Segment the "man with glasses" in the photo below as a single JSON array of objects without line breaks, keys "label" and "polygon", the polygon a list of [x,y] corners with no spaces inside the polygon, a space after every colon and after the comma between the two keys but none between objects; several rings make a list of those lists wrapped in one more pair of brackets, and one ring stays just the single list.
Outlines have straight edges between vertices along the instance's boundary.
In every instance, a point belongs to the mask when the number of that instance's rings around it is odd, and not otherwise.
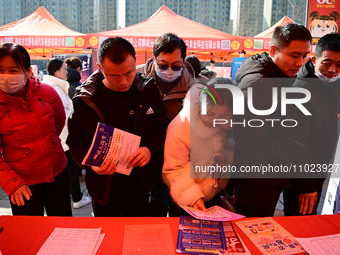
[{"label": "man with glasses", "polygon": [[82,85],[73,99],[74,111],[69,121],[69,134],[67,143],[76,162],[81,163],[91,145],[92,139],[96,131],[97,123],[101,122],[110,126],[141,136],[141,143],[139,148],[129,156],[128,161],[133,168],[129,176],[114,172],[116,168],[113,162],[99,167],[86,167],[86,184],[93,201],[94,215],[103,217],[116,216],[148,216],[149,193],[155,183],[160,171],[157,156],[163,150],[166,129],[169,121],[165,106],[153,81],[136,72],[136,62],[135,51],[130,42],[120,37],[105,39],[98,50],[98,65],[100,69],[90,76]]},{"label": "man with glasses", "polygon": [[149,59],[146,63],[137,67],[137,71],[155,79],[161,95],[168,110],[168,113],[171,120],[177,115],[182,108],[182,103],[188,90],[188,89],[193,81],[193,78],[186,67],[192,68],[190,64],[185,61],[186,53],[186,46],[184,41],[173,33],[168,33],[156,39],[153,49],[153,57]]},{"label": "man with glasses", "polygon": [[[168,111],[169,116],[171,120],[175,118],[182,108],[185,96],[194,79],[186,67],[192,68],[190,64],[185,60],[186,56],[186,46],[184,41],[173,33],[167,33],[156,39],[153,49],[153,57],[149,59],[146,63],[137,67],[137,71],[143,73],[148,77],[154,78],[159,91]],[[151,210],[155,216],[166,216],[168,209],[168,198],[169,194],[167,186],[163,182],[160,175],[158,181],[152,193],[152,197]],[[170,203],[170,216],[178,216],[177,207],[171,200]],[[160,168],[162,170],[163,160],[160,160]]]}]

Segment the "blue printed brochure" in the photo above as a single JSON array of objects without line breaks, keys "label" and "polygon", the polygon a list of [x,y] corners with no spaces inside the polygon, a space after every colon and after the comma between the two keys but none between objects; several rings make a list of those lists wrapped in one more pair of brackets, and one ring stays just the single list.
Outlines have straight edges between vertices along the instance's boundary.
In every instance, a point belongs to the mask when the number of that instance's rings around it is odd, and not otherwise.
[{"label": "blue printed brochure", "polygon": [[82,162],[83,165],[100,167],[101,166],[107,164],[112,160],[116,165],[116,172],[127,175],[130,175],[131,171],[133,167],[129,167],[127,160],[130,155],[139,148],[141,137],[119,129],[106,125],[102,123],[98,123],[96,131],[90,148]]},{"label": "blue printed brochure", "polygon": [[196,219],[192,217],[188,216],[181,216],[180,218],[179,229],[176,252],[180,253],[189,254],[228,254],[227,249],[222,222]]}]

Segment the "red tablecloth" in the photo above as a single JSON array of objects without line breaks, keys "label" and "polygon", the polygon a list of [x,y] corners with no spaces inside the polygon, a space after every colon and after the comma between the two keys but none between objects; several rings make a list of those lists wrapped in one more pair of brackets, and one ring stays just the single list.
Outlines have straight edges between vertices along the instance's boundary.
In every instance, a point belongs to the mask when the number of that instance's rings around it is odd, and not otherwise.
[{"label": "red tablecloth", "polygon": [[[124,218],[106,218],[84,217],[40,217],[18,216],[0,216],[0,226],[4,227],[0,235],[0,249],[3,255],[23,254],[27,255],[32,254],[36,254],[44,242],[56,227],[102,228],[102,232],[106,234],[97,254],[122,254],[122,249],[125,224],[170,224],[173,239],[174,247],[176,246],[178,230],[179,218]],[[340,215],[332,215],[328,216],[310,216],[288,217],[275,217],[274,219],[295,237],[308,237],[333,234],[340,233]],[[242,232],[240,235],[250,250],[252,254],[260,254],[253,244],[247,239]]]}]

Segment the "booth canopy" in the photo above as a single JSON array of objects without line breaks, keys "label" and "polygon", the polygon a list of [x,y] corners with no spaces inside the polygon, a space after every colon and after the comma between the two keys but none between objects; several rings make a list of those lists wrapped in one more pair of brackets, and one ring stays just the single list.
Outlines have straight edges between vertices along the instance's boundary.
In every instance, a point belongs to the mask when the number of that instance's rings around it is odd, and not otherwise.
[{"label": "booth canopy", "polygon": [[206,54],[210,57],[212,53],[215,56],[223,56],[229,52],[234,51],[239,51],[239,49],[233,50],[231,46],[234,41],[238,42],[240,37],[229,34],[191,20],[176,14],[167,7],[162,5],[151,17],[144,21],[121,29],[114,30],[97,33],[89,34],[89,42],[92,48],[97,48],[103,40],[109,37],[120,36],[126,38],[132,43],[136,50],[151,51],[154,43],[157,38],[162,35],[169,32],[174,33],[186,42],[188,49],[188,54],[192,53],[199,54]]},{"label": "booth canopy", "polygon": [[289,23],[295,23],[295,21],[286,16],[285,16],[276,23],[272,26],[266,30],[254,36],[256,38],[267,38],[271,39],[274,31],[277,26],[282,26]]},{"label": "booth canopy", "polygon": [[53,52],[58,53],[75,51],[78,49],[86,48],[86,35],[72,30],[68,28],[55,19],[43,6],[34,11],[33,13],[22,19],[0,27],[0,43],[5,42],[12,42],[20,44],[28,50],[32,58],[43,58],[48,57]]}]

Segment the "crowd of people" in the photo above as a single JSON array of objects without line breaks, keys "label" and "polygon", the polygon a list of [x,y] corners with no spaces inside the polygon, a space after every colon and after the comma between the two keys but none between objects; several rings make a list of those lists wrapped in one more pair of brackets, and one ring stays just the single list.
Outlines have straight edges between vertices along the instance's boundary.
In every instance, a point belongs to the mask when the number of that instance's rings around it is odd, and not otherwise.
[{"label": "crowd of people", "polygon": [[[167,33],[157,39],[154,44],[152,57],[145,64],[136,66],[136,52],[130,42],[121,37],[109,38],[103,41],[98,50],[98,69],[81,84],[82,62],[75,56],[64,61],[56,58],[51,59],[47,66],[48,73],[41,82],[33,76],[28,53],[21,45],[3,42],[0,48],[0,185],[10,198],[13,215],[45,215],[72,216],[70,195],[75,209],[91,203],[95,217],[144,216],[178,216],[186,214],[181,206],[190,206],[203,211],[214,204],[225,206],[225,198],[227,194],[236,198],[227,208],[245,216],[273,216],[279,195],[284,192],[284,215],[315,214],[326,174],[278,177],[273,175],[242,178],[229,172],[195,172],[196,166],[235,166],[237,170],[245,166],[331,164],[334,156],[339,132],[340,100],[340,34],[326,34],[316,45],[315,56],[308,60],[312,39],[309,31],[302,25],[291,23],[274,29],[270,50],[247,58],[237,71],[235,81],[216,76],[216,72],[202,72],[199,59],[193,55],[187,56],[186,43],[175,34]],[[90,147],[99,122],[123,130],[141,137],[140,147],[129,156],[127,161],[132,170],[130,175],[117,173],[115,164],[110,162],[99,167],[81,165]],[[282,102],[276,101],[276,108],[265,116],[254,115],[255,109],[272,109],[274,104],[273,90],[299,87],[310,92],[310,98],[296,107],[292,104],[284,115],[288,118],[298,120],[295,127],[279,127],[268,121],[262,126],[232,125],[233,121],[240,123],[267,118],[274,120],[282,118]],[[243,116],[233,114],[237,105],[234,93],[224,88],[226,84],[240,88],[248,105]],[[80,190],[79,179],[83,168],[86,172],[86,184],[90,197],[85,196]],[[216,126],[215,120],[223,120],[226,125]],[[303,114],[301,108],[305,109],[309,114]]]}]

